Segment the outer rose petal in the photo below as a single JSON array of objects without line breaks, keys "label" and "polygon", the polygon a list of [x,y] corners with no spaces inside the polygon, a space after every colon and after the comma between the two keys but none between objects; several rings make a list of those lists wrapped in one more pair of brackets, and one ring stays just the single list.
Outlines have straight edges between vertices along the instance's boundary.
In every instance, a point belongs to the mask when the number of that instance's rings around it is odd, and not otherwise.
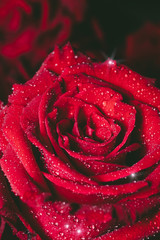
[{"label": "outer rose petal", "polygon": [[0,102],[0,152],[4,150],[5,150],[5,149],[8,144],[4,136],[2,129],[4,119],[6,108],[4,107],[3,106],[2,102]]},{"label": "outer rose petal", "polygon": [[[22,217],[10,194],[10,192],[7,186],[7,184],[2,172],[0,171],[0,221],[0,238],[3,239],[11,239],[11,236],[14,240],[15,236],[22,240],[26,240],[29,235],[29,234],[33,236],[33,240],[41,240],[41,239],[38,235],[34,233],[29,224],[27,224],[25,220]],[[27,234],[27,230],[28,228],[28,232]]]},{"label": "outer rose petal", "polygon": [[117,240],[121,239],[128,240],[128,239],[133,240],[139,240],[159,232],[160,224],[160,212],[158,212],[155,216],[150,219],[146,218],[146,219],[139,222],[131,226],[126,226],[119,229],[113,232],[102,236],[94,239],[98,240],[108,240],[112,239]]},{"label": "outer rose petal", "polygon": [[[36,181],[43,187],[46,189],[47,187],[45,182],[44,181],[39,169],[32,152],[30,144],[24,135],[20,125],[20,121],[19,116],[20,116],[22,111],[22,107],[20,105],[20,107],[12,105],[9,109],[8,107],[8,113],[5,118],[5,123],[3,127],[3,131],[5,134],[5,136],[8,141],[11,145],[19,158],[21,159],[22,163],[28,172],[31,177]],[[9,121],[12,119],[12,122]],[[14,128],[14,133],[13,131]]]},{"label": "outer rose petal", "polygon": [[139,110],[143,120],[142,121],[143,125],[142,123],[141,130],[140,128],[142,142],[145,144],[146,151],[148,151],[148,152],[153,150],[160,145],[160,120],[159,113],[156,108],[153,108],[144,104],[138,104],[138,110]]},{"label": "outer rose petal", "polygon": [[125,93],[130,94],[131,99],[135,99],[144,103],[151,105],[160,109],[160,100],[158,97],[160,94],[160,90],[152,85],[147,79],[136,73],[124,66],[118,66],[114,61],[114,64],[110,64],[110,60],[106,60],[106,62],[98,64],[94,64],[94,66],[88,65],[86,62],[81,68],[77,68],[77,66],[71,68],[65,69],[65,72],[61,75],[64,76],[70,74],[75,74],[82,73],[82,72],[88,75],[96,77],[114,85],[118,89]]},{"label": "outer rose petal", "polygon": [[52,85],[56,78],[57,78],[52,72],[52,74],[48,71],[42,66],[35,76],[30,80],[23,85],[17,85],[19,84],[13,85],[13,94],[9,96],[9,97],[8,101],[13,104],[22,105],[24,106],[36,96],[38,95],[42,95],[44,91],[45,90]]}]

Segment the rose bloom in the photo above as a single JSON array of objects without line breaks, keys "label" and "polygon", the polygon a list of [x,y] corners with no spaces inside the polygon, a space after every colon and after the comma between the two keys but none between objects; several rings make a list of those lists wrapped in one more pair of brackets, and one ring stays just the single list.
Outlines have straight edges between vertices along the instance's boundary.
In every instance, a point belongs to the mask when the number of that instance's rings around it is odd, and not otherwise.
[{"label": "rose bloom", "polygon": [[1,239],[31,239],[35,240],[68,239],[77,240],[89,239],[106,240],[111,239],[136,240],[159,235],[160,229],[160,121],[159,113],[160,107],[160,90],[155,87],[150,79],[145,78],[122,65],[118,65],[114,60],[108,59],[104,62],[95,62],[81,53],[76,54],[68,43],[61,50],[57,47],[48,57],[34,77],[23,85],[17,84],[13,85],[13,93],[9,96],[8,105],[1,104],[0,119],[0,141],[1,157],[0,162],[1,170],[0,212],[1,216],[0,235]]},{"label": "rose bloom", "polygon": [[[55,44],[64,44],[72,34],[73,28],[74,26],[82,21],[84,17],[86,9],[86,0],[44,0],[0,0],[0,65],[4,65],[4,68],[8,70],[5,75],[1,73],[0,87],[4,93],[6,85],[10,91],[10,83],[9,78],[12,78],[16,82],[23,83],[31,78],[38,69],[40,65],[49,52],[54,48]],[[0,97],[3,102],[5,98],[1,95]]]},{"label": "rose bloom", "polygon": [[125,58],[130,67],[135,70],[144,75],[150,77],[159,78],[160,72],[160,24],[156,24],[149,22],[147,22],[139,29],[135,32],[127,36],[126,41]]}]

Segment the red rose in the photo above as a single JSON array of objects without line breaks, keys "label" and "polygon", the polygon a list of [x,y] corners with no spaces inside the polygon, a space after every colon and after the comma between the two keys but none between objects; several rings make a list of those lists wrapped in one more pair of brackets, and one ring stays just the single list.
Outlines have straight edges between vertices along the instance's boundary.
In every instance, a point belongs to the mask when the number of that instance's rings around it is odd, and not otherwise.
[{"label": "red rose", "polygon": [[[157,233],[160,227],[160,213],[159,209],[160,203],[160,148],[160,118],[158,114],[160,109],[160,90],[153,86],[152,82],[122,65],[118,65],[115,61],[109,59],[102,63],[95,63],[80,53],[75,55],[70,45],[66,45],[62,50],[57,49],[48,56],[35,76],[24,85],[14,85],[13,93],[9,98],[8,106],[1,108],[0,123],[1,168],[5,175],[15,196],[15,204],[20,208],[12,213],[17,216],[32,235],[36,234],[37,239],[141,239]],[[16,226],[15,235],[21,233],[20,229]],[[2,191],[0,196],[3,200],[5,195]],[[2,202],[2,208],[9,208]],[[7,223],[11,225],[11,219]]]},{"label": "red rose", "polygon": [[131,34],[127,37],[126,42],[125,57],[129,65],[130,66],[135,70],[142,74],[145,74],[145,76],[159,78],[160,73],[159,68],[160,70],[160,25],[147,22],[137,31]]},{"label": "red rose", "polygon": [[[24,82],[32,77],[35,72],[39,68],[40,64],[48,53],[54,48],[55,44],[64,44],[71,35],[74,25],[80,23],[83,19],[86,8],[86,0],[62,0],[58,1],[46,0],[1,0],[0,4],[0,65],[4,64],[7,69],[7,74],[3,76],[3,82],[8,82],[8,78],[12,77],[15,82]],[[0,88],[2,89],[5,84],[1,83]]]}]

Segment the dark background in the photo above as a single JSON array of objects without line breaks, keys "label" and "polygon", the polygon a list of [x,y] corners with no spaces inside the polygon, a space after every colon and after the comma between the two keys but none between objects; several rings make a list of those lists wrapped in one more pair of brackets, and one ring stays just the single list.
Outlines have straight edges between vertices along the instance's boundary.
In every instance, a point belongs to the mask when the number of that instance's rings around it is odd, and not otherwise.
[{"label": "dark background", "polygon": [[105,34],[106,42],[108,46],[108,53],[112,53],[113,50],[117,47],[124,44],[126,36],[133,32],[138,30],[141,26],[147,22],[151,22],[157,24],[160,22],[160,1],[128,1],[120,0],[122,1],[106,0],[90,0],[89,3],[90,8],[89,10],[98,20],[102,29]]}]

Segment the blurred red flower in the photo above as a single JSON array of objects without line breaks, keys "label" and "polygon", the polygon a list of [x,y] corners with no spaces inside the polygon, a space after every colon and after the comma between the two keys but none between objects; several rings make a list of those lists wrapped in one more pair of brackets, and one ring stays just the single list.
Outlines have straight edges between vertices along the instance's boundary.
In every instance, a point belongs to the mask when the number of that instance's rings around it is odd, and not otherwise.
[{"label": "blurred red flower", "polygon": [[147,22],[137,31],[129,35],[126,40],[126,44],[125,57],[127,61],[127,64],[135,70],[142,74],[146,76],[155,78],[159,78],[160,74],[160,25],[151,23],[152,22]]},{"label": "blurred red flower", "polygon": [[74,24],[82,21],[83,19],[86,8],[86,0],[53,0],[55,1],[47,0],[46,1],[40,0],[2,0],[0,3],[0,33],[1,37],[0,42],[0,63],[5,69],[7,64],[7,70],[0,71],[1,76],[0,87],[5,94],[1,95],[1,99],[5,100],[5,95],[7,95],[10,88],[10,82],[9,78],[11,78],[18,82],[23,82],[30,78],[36,70],[38,70],[39,66],[47,55],[56,44],[63,45],[71,35]]}]

